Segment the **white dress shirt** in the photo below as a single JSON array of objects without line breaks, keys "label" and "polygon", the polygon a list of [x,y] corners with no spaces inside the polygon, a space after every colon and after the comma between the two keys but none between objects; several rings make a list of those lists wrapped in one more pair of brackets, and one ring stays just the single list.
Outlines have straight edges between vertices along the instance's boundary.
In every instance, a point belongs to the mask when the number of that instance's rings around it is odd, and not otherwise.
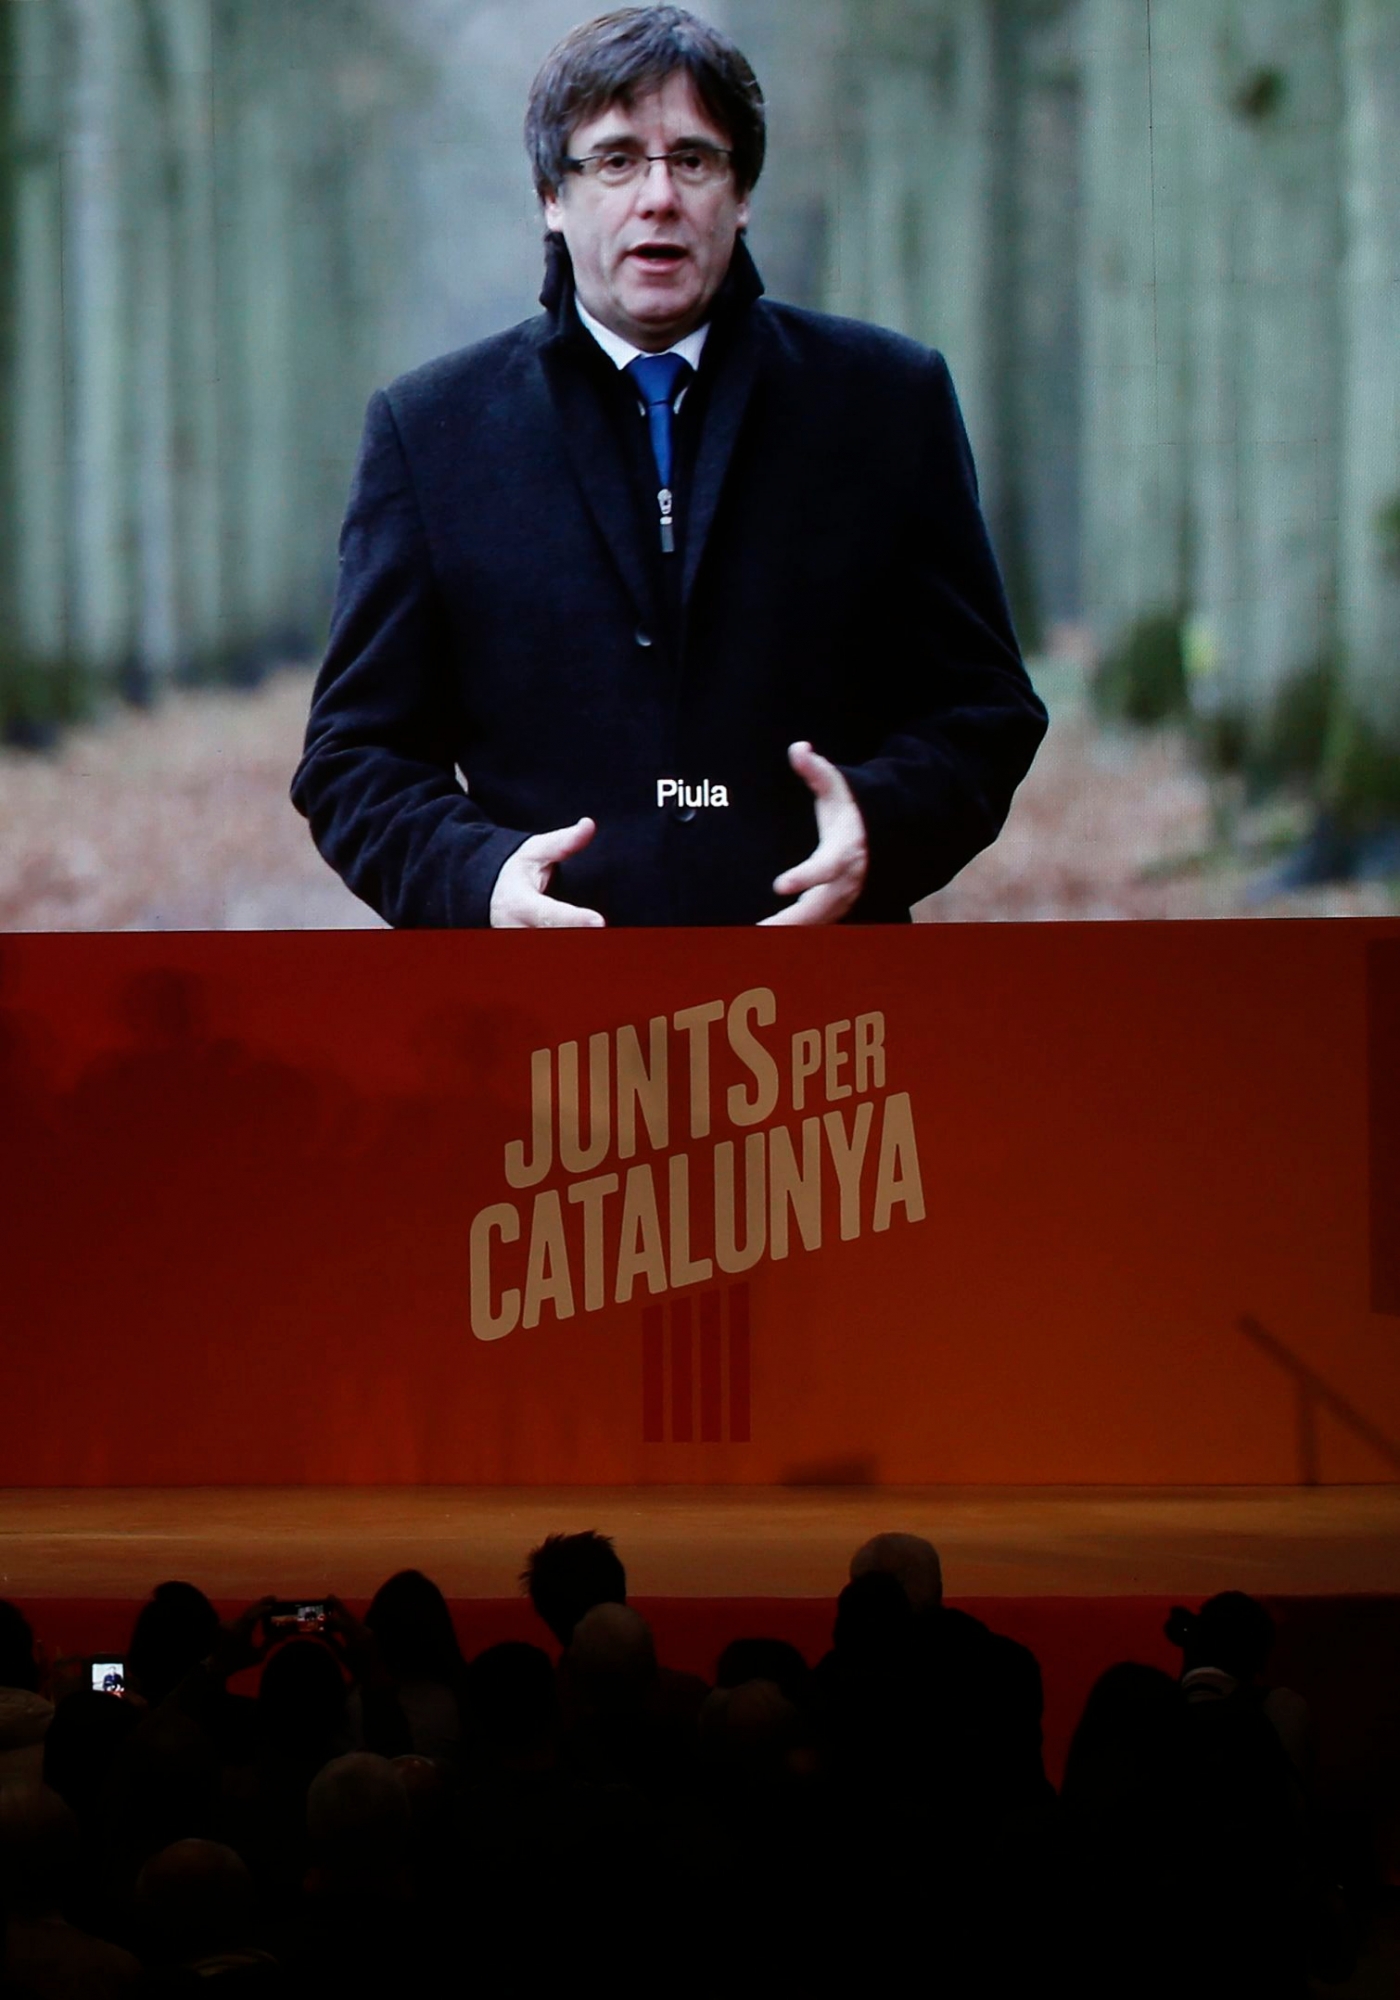
[{"label": "white dress shirt", "polygon": [[[581,322],[618,369],[625,370],[631,362],[647,352],[633,346],[600,322],[575,297],[575,305]],[[709,330],[707,321],[664,351],[679,354],[693,370],[697,369]],[[689,391],[690,383],[686,382],[673,406],[678,411]],[[638,408],[645,415],[645,403],[638,397]]]}]

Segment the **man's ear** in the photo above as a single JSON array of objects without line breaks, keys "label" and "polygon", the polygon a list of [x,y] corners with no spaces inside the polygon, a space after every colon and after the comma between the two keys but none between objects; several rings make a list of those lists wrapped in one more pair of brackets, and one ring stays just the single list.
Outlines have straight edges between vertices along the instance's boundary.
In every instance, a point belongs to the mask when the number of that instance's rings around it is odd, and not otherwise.
[{"label": "man's ear", "polygon": [[737,228],[739,232],[746,231],[750,220],[750,202],[747,194],[737,202]]},{"label": "man's ear", "polygon": [[546,228],[552,232],[563,233],[563,208],[557,191],[551,190],[542,195],[542,205]]}]

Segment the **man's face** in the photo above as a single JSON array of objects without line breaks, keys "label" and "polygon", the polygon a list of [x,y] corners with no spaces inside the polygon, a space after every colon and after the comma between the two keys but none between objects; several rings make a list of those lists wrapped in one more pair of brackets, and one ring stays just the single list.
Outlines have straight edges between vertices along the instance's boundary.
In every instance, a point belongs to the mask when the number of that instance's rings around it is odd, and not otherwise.
[{"label": "man's face", "polygon": [[[702,322],[728,268],[738,232],[748,224],[749,204],[737,196],[731,169],[709,187],[677,187],[669,165],[657,159],[632,183],[614,188],[573,172],[543,205],[547,227],[563,235],[573,264],[577,296],[584,307],[609,329],[643,351],[662,352]],[[618,103],[574,129],[569,153],[576,158],[616,150],[658,155],[699,143],[727,148],[730,138],[704,113],[688,77],[678,72],[627,110]]]}]

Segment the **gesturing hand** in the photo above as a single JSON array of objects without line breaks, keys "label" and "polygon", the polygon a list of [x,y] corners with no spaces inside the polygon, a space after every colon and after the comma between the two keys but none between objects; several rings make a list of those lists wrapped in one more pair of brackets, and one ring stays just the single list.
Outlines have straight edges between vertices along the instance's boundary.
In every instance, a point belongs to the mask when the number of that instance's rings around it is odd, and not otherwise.
[{"label": "gesturing hand", "polygon": [[503,864],[493,889],[489,910],[490,927],[514,928],[557,927],[602,927],[605,921],[599,913],[559,901],[546,894],[556,866],[588,845],[596,833],[596,823],[586,816],[572,826],[529,837]]},{"label": "gesturing hand", "polygon": [[804,741],[789,746],[789,763],[814,794],[818,843],[807,859],[780,875],[773,884],[775,894],[797,896],[796,902],[761,921],[766,925],[818,925],[836,922],[855,903],[864,885],[868,866],[868,843],[864,820],[852,790],[841,771]]}]

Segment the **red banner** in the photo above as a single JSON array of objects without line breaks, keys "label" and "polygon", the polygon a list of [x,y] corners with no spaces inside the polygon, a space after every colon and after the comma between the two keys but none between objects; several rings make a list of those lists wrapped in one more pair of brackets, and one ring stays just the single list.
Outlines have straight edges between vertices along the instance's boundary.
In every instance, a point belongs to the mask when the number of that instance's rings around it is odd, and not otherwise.
[{"label": "red banner", "polygon": [[0,951],[0,1087],[4,1091],[6,1483],[1197,1483],[1389,1480],[1400,1474],[1396,1264],[1395,925],[1364,922],[695,933],[126,935],[10,938]]}]

